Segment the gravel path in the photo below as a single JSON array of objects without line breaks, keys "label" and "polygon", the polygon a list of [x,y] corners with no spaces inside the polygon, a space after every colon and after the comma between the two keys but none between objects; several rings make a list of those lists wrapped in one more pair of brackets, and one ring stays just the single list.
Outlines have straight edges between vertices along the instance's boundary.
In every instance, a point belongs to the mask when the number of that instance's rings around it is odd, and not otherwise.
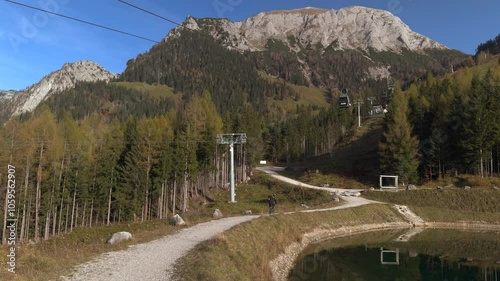
[{"label": "gravel path", "polygon": [[[173,267],[176,261],[192,249],[199,243],[209,239],[239,224],[260,217],[255,215],[249,216],[230,217],[199,224],[182,230],[174,234],[146,243],[131,246],[125,250],[103,254],[96,259],[78,266],[75,273],[70,277],[62,277],[63,280],[80,281],[94,281],[101,280],[105,281],[140,280],[170,280]],[[327,191],[338,194],[347,203],[332,208],[324,209],[303,210],[302,212],[315,212],[349,208],[377,202],[354,196],[359,190],[351,190],[320,187],[305,184],[279,175],[276,173],[284,168],[277,167],[263,167],[258,169],[267,173],[280,180],[303,187]]]},{"label": "gravel path", "polygon": [[95,260],[78,266],[75,274],[70,277],[62,277],[63,280],[84,281],[95,281],[99,280],[114,281],[131,280],[135,281],[140,280],[170,280],[173,267],[176,260],[183,256],[200,242],[207,240],[228,229],[243,222],[258,218],[254,215],[252,216],[230,217],[199,224],[182,230],[175,234],[146,243],[142,244],[134,245],[125,250],[103,254]]}]

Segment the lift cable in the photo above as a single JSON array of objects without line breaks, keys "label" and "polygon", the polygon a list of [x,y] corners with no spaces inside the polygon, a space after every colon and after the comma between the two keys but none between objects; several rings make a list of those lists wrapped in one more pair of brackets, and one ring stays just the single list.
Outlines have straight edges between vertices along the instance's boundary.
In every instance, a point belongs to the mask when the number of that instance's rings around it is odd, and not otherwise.
[{"label": "lift cable", "polygon": [[138,35],[123,31],[113,28],[109,27],[99,24],[80,19],[73,17],[57,13],[47,10],[32,6],[14,1],[10,0],[4,0],[7,2],[32,9],[44,12],[50,14],[68,19],[86,24],[104,29],[122,34],[137,38],[155,43],[160,43],[159,41],[151,39]]},{"label": "lift cable", "polygon": [[137,6],[122,0],[117,0],[120,2],[124,4],[132,7],[139,10],[154,16],[164,20],[171,23],[178,25],[178,26],[182,24],[179,23],[174,21],[157,14],[140,7]]}]

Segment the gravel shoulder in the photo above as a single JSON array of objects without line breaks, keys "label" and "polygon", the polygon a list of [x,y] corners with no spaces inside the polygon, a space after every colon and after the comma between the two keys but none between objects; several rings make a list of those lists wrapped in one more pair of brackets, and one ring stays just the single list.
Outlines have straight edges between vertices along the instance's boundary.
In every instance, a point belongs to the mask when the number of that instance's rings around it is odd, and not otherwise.
[{"label": "gravel shoulder", "polygon": [[259,216],[248,216],[230,217],[199,224],[188,228],[183,229],[176,233],[150,242],[131,246],[125,250],[103,254],[93,261],[81,265],[76,268],[76,272],[70,277],[62,277],[61,280],[84,281],[96,281],[101,280],[105,281],[140,280],[170,280],[173,267],[177,259],[183,256],[201,242],[209,239],[241,223],[254,219]]}]

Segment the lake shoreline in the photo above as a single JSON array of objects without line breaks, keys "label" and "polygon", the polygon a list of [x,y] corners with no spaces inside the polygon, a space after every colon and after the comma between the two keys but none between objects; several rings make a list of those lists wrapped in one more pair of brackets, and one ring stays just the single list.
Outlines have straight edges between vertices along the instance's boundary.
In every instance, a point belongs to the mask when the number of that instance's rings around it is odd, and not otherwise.
[{"label": "lake shoreline", "polygon": [[294,266],[299,254],[309,246],[313,244],[328,240],[360,234],[386,230],[399,230],[419,228],[426,229],[449,229],[466,230],[489,231],[500,231],[500,224],[483,223],[475,222],[460,222],[456,223],[448,222],[425,222],[421,225],[414,227],[411,223],[405,222],[390,222],[386,223],[363,224],[351,226],[321,229],[316,229],[305,234],[300,242],[295,242],[287,246],[283,252],[270,262],[270,268],[273,276],[273,280],[278,281],[286,281],[289,273]]}]

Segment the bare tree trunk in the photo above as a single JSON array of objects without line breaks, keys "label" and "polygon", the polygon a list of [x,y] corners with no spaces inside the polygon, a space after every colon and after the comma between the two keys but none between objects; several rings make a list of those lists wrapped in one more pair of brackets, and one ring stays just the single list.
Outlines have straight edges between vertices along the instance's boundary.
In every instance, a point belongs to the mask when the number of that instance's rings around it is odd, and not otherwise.
[{"label": "bare tree trunk", "polygon": [[52,231],[52,235],[53,237],[56,236],[57,219],[57,206],[53,206],[53,214]]},{"label": "bare tree trunk", "polygon": [[52,186],[50,201],[46,218],[45,227],[44,240],[48,240],[50,235],[50,221],[52,210],[53,203],[54,199],[55,191],[55,181]]},{"label": "bare tree trunk", "polygon": [[165,187],[164,186],[165,190],[165,193],[164,191],[165,197],[165,201],[164,199],[165,205],[166,206],[162,209],[164,210],[163,213],[163,217],[166,218],[168,217],[168,199],[169,201],[168,194],[168,184],[166,180],[164,183]]},{"label": "bare tree trunk", "polygon": [[27,155],[26,162],[26,170],[24,186],[24,191],[23,206],[22,217],[20,235],[20,241],[23,241],[25,236],[25,232],[26,218],[26,202],[28,198],[27,197],[28,193],[29,183],[30,159]]},{"label": "bare tree trunk", "polygon": [[69,201],[66,205],[66,211],[65,226],[65,233],[69,232],[68,231],[68,227],[69,213],[69,207],[70,209]]},{"label": "bare tree trunk", "polygon": [[110,187],[109,191],[108,204],[107,221],[106,225],[110,226],[110,213],[111,205],[112,187]]},{"label": "bare tree trunk", "polygon": [[59,224],[58,228],[58,232],[59,236],[61,234],[62,222],[63,215],[64,203],[64,198],[65,186],[66,180],[64,179],[62,183],[61,201],[60,205],[59,216],[59,220],[58,224]]},{"label": "bare tree trunk", "polygon": [[82,215],[82,220],[81,227],[85,227],[85,223],[86,207],[87,199],[86,201],[85,199],[84,204]]},{"label": "bare tree trunk", "polygon": [[30,226],[30,222],[31,212],[33,195],[32,195],[30,191],[30,198],[28,208],[28,213],[27,218],[28,216],[27,223],[26,232],[25,236],[29,241]]},{"label": "bare tree trunk", "polygon": [[[187,168],[184,172],[184,176],[183,193],[183,201],[182,212],[184,213],[187,211],[188,193],[187,173]],[[186,160],[186,167],[187,165],[187,158]]]},{"label": "bare tree trunk", "polygon": [[175,216],[176,206],[176,197],[177,183],[177,179],[174,180],[173,197],[172,196],[173,203],[173,207],[172,211],[174,217]]},{"label": "bare tree trunk", "polygon": [[34,237],[34,241],[37,242],[40,240],[39,225],[39,216],[41,200],[41,194],[42,172],[43,157],[44,147],[44,142],[41,143],[39,158],[39,161],[37,173],[36,193],[35,204],[35,216]]},{"label": "bare tree trunk", "polygon": [[70,232],[71,231],[73,230],[74,216],[75,212],[76,198],[76,182],[75,184],[75,188],[73,196],[72,210],[71,215]]},{"label": "bare tree trunk", "polygon": [[49,239],[50,227],[49,228],[50,222],[51,210],[48,210],[46,217],[45,223],[44,234],[44,240],[48,240]]},{"label": "bare tree trunk", "polygon": [[160,194],[158,198],[158,213],[157,215],[159,219],[162,219],[163,217],[163,208],[164,190],[164,182],[162,182],[161,186],[161,190]]},{"label": "bare tree trunk", "polygon": [[481,147],[480,152],[480,173],[481,177],[484,177],[484,165],[483,152]]},{"label": "bare tree trunk", "polygon": [[92,199],[91,204],[90,216],[89,223],[89,227],[92,227],[93,213],[93,201]]},{"label": "bare tree trunk", "polygon": [[76,205],[75,218],[74,228],[77,228],[78,226],[78,222],[79,208],[79,204],[77,201]]}]

